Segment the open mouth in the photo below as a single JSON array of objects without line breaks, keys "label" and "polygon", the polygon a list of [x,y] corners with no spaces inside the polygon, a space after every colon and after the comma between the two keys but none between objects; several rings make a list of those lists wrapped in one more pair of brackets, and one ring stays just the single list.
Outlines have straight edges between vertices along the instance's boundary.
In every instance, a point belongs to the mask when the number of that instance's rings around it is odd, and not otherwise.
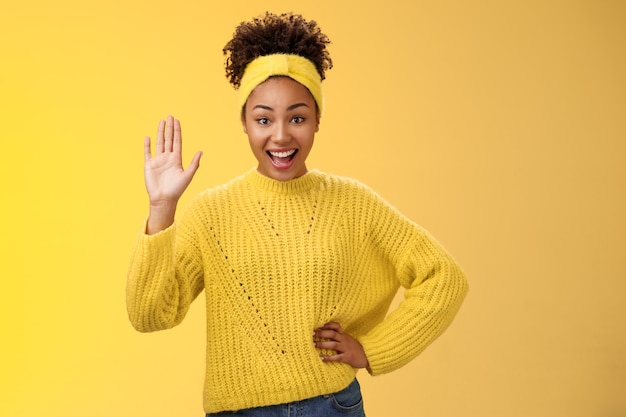
[{"label": "open mouth", "polygon": [[266,151],[271,160],[272,164],[278,168],[288,168],[295,157],[298,151],[297,149],[293,149],[286,151]]}]

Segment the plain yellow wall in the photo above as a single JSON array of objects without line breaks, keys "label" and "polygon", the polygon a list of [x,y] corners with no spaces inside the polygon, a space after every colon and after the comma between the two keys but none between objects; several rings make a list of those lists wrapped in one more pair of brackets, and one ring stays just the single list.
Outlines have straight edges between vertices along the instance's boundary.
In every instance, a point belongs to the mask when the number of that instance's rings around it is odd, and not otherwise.
[{"label": "plain yellow wall", "polygon": [[[439,238],[465,267],[472,289],[455,323],[422,355],[400,371],[376,378],[360,373],[369,417],[521,416],[626,417],[626,261],[626,3],[620,0],[554,1],[407,1],[391,2],[318,0],[310,3],[266,2],[273,12],[292,10],[317,21],[334,42],[330,49],[336,65],[326,80],[327,108],[309,166],[362,180]],[[128,254],[147,210],[142,174],[142,137],[154,134],[158,120],[171,112],[182,120],[187,161],[197,149],[205,150],[201,168],[181,206],[200,190],[223,182],[255,165],[237,119],[236,97],[224,77],[221,49],[237,24],[266,10],[255,1],[233,0],[220,5],[202,1],[5,1],[0,8],[0,194],[2,199],[0,309],[0,416],[200,416],[204,344],[202,300],[197,301],[185,322],[174,330],[152,334],[136,334],[126,319],[124,292]]]}]

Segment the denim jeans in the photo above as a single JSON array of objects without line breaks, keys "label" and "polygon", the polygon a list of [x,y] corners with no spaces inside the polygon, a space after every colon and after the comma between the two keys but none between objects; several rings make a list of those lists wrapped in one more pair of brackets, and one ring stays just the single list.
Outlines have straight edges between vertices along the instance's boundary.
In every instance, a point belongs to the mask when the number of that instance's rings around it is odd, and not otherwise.
[{"label": "denim jeans", "polygon": [[206,417],[226,417],[230,416],[245,417],[340,417],[344,416],[357,417],[365,417],[359,382],[355,379],[348,387],[343,390],[333,394],[320,396],[300,401],[289,403],[262,407],[245,409],[234,412],[224,412],[212,414],[206,414]]}]

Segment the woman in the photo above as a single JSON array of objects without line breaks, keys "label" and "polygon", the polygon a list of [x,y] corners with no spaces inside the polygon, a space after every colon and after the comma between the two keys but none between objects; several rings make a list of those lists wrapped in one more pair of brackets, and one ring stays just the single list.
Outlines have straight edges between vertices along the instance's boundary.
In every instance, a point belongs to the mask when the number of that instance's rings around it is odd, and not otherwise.
[{"label": "woman", "polygon": [[[128,275],[127,302],[130,320],[138,331],[152,331],[174,327],[183,319],[192,301],[204,290],[207,310],[207,353],[204,405],[207,416],[232,414],[258,416],[281,415],[285,410],[307,416],[364,415],[360,391],[355,375],[361,367],[375,376],[404,366],[445,330],[456,314],[468,288],[461,268],[434,238],[357,181],[308,169],[305,161],[313,145],[323,109],[322,79],[332,63],[325,46],[330,42],[315,23],[293,14],[269,14],[240,25],[225,48],[227,77],[240,94],[241,122],[259,166],[226,184],[201,193],[192,202],[180,221],[175,221],[176,204],[198,168],[201,154],[196,154],[187,170],[181,166],[182,135],[180,123],[170,116],[159,124],[154,156],[149,137],[145,142],[145,181],[151,204],[148,220],[134,250]],[[406,288],[406,299],[397,310],[384,317],[399,286]]]}]

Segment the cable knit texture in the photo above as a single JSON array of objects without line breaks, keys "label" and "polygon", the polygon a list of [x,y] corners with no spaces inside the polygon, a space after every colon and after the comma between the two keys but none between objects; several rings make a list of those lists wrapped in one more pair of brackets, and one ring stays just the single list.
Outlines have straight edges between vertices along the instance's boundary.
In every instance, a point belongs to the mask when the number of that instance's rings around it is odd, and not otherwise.
[{"label": "cable knit texture", "polygon": [[[313,171],[291,181],[275,181],[253,170],[225,185],[205,191],[194,199],[180,221],[168,229],[151,236],[141,234],[132,255],[127,284],[127,306],[131,322],[138,331],[152,331],[170,328],[181,322],[193,300],[204,290],[206,298],[207,334],[204,406],[208,413],[290,402],[338,391],[346,387],[355,376],[357,370],[343,363],[324,363],[313,345],[312,330],[330,321],[338,322],[363,345],[370,364],[369,372],[374,375],[389,372],[406,364],[438,337],[453,319],[467,291],[464,274],[451,257],[426,231],[402,215],[367,187],[354,180]],[[390,304],[400,286],[405,287],[405,299],[395,311],[386,316]]]}]

